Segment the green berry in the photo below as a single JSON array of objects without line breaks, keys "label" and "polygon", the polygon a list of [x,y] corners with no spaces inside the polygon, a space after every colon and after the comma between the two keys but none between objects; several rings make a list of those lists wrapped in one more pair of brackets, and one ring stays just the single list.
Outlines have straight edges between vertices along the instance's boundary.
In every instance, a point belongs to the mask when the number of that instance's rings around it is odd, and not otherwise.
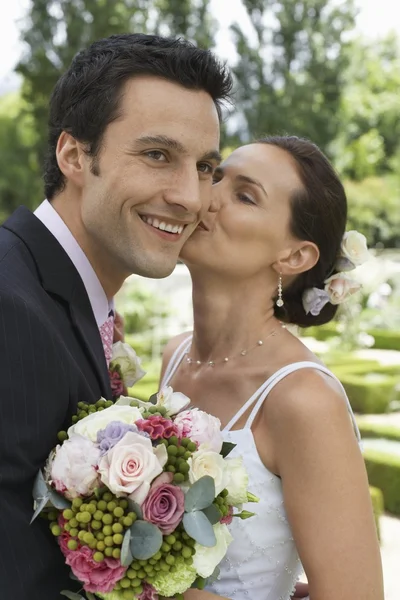
[{"label": "green berry", "polygon": [[77,415],[73,415],[71,421],[72,419],[72,424],[76,424],[78,421],[78,417]]},{"label": "green berry", "polygon": [[108,525],[104,526],[102,531],[105,536],[112,536],[113,532],[112,526],[111,525]]},{"label": "green berry", "polygon": [[119,523],[115,523],[112,525],[112,529],[113,533],[118,534],[122,533],[123,529],[123,526]]},{"label": "green berry", "polygon": [[66,523],[64,526],[65,531],[69,532],[71,528],[72,527],[68,524],[70,523]]},{"label": "green berry", "polygon": [[103,500],[99,500],[97,504],[97,507],[99,511],[105,511],[107,508],[107,503]]},{"label": "green berry", "polygon": [[106,403],[106,400],[102,398],[98,400],[95,405],[97,408],[104,407],[105,407]]},{"label": "green berry", "polygon": [[69,533],[72,537],[76,537],[78,536],[78,532],[79,532],[77,528],[71,528]]},{"label": "green berry", "polygon": [[103,532],[101,531],[99,531],[95,533],[95,536],[97,540],[102,541],[104,540],[105,536]]},{"label": "green berry", "polygon": [[187,446],[189,452],[195,452],[197,450],[197,446],[194,442],[190,441]]},{"label": "green berry", "polygon": [[182,543],[180,541],[176,541],[173,545],[172,547],[174,551],[175,551],[179,552],[182,548]]},{"label": "green berry", "polygon": [[91,521],[92,517],[92,516],[89,511],[85,511],[80,513],[80,521],[83,523],[88,523]]},{"label": "green berry", "polygon": [[111,547],[114,545],[114,541],[112,536],[106,536],[104,540],[104,542],[106,546]]},{"label": "green berry", "polygon": [[189,558],[185,558],[184,562],[185,562],[186,565],[192,565],[193,563],[193,558],[191,557]]},{"label": "green berry", "polygon": [[127,516],[123,518],[123,526],[128,527],[128,528],[133,524],[133,520],[128,516]]},{"label": "green berry", "polygon": [[186,559],[191,558],[192,554],[192,551],[190,547],[186,546],[184,546],[181,553],[183,557],[184,558]]},{"label": "green berry", "polygon": [[63,517],[68,521],[74,517],[74,514],[72,510],[70,509],[65,509],[63,512]]},{"label": "green berry", "polygon": [[179,442],[179,438],[178,440],[177,436],[171,436],[169,439],[169,443],[170,445],[174,445],[177,446]]},{"label": "green berry", "polygon": [[105,556],[110,557],[112,557],[113,549],[112,547],[106,547],[104,551]]},{"label": "green berry", "polygon": [[94,504],[90,503],[91,504],[88,504],[86,508],[87,512],[89,512],[93,516],[96,511],[96,506]]},{"label": "green berry", "polygon": [[69,520],[69,525],[73,528],[77,528],[78,526],[78,522],[76,518],[75,517]]},{"label": "green berry", "polygon": [[119,506],[124,509],[124,510],[128,508],[128,504],[129,505],[127,500],[125,499],[121,499],[119,502]]},{"label": "green berry", "polygon": [[105,407],[108,408],[114,405],[113,401],[109,400],[107,400],[105,404]]},{"label": "green berry", "polygon": [[120,583],[121,587],[125,589],[131,587],[131,583],[129,579],[130,578],[124,577],[125,578],[121,579],[119,583]]},{"label": "green berry", "polygon": [[167,451],[168,455],[176,456],[178,452],[178,450],[177,446],[171,445],[170,444],[167,448]]},{"label": "green berry", "polygon": [[140,586],[141,585],[141,581],[140,579],[136,577],[136,573],[134,570],[135,576],[135,577],[131,579],[131,587],[136,588]]},{"label": "green berry", "polygon": [[96,545],[97,550],[101,551],[99,552],[104,552],[104,551],[106,547],[103,541],[98,541]]},{"label": "green berry", "polygon": [[172,465],[175,466],[177,462],[177,460],[178,460],[176,456],[172,456],[172,455],[168,457],[168,465]]},{"label": "green berry", "polygon": [[134,600],[134,596],[132,596],[132,591],[128,589],[125,589],[121,591],[121,598],[124,600]]},{"label": "green berry", "polygon": [[142,566],[142,567],[146,565],[147,564],[147,560],[144,560],[142,559],[138,561],[140,566]]},{"label": "green berry", "polygon": [[93,520],[91,524],[92,529],[98,531],[102,529],[103,525],[101,521]]},{"label": "green berry", "polygon": [[162,552],[167,553],[171,550],[171,546],[166,542],[163,542],[161,548]]},{"label": "green berry", "polygon": [[189,464],[186,462],[182,461],[179,465],[179,467],[178,468],[180,473],[184,474],[184,475],[188,473],[190,469]]},{"label": "green berry", "polygon": [[78,414],[78,419],[80,420],[87,417],[88,416],[88,412],[86,411],[81,410]]},{"label": "green berry", "polygon": [[178,456],[183,456],[185,453],[186,452],[185,447],[181,446],[179,446],[178,449]]},{"label": "green berry", "polygon": [[106,502],[108,503],[108,502],[112,501],[113,497],[111,493],[109,492],[105,492],[103,495],[102,499]]},{"label": "green berry", "polygon": [[56,521],[58,517],[58,512],[56,511],[50,511],[47,513],[47,517],[49,521]]},{"label": "green berry", "polygon": [[176,483],[183,483],[185,479],[185,476],[181,473],[179,472],[174,474],[173,481]]},{"label": "green berry", "polygon": [[181,440],[181,446],[186,447],[187,447],[187,446],[191,440],[189,439],[191,438],[183,437]]},{"label": "green berry", "polygon": [[111,513],[113,513],[114,509],[117,507],[117,503],[114,501],[109,501],[107,505],[107,510]]},{"label": "green berry", "polygon": [[61,535],[61,527],[57,524],[52,524],[51,527],[51,531],[53,535],[57,537],[57,536]]},{"label": "green berry", "polygon": [[161,570],[164,572],[169,572],[170,570],[170,566],[166,563],[161,563],[160,566],[161,566]]},{"label": "green berry", "polygon": [[94,561],[99,562],[103,561],[104,559],[104,554],[102,552],[98,551],[94,553],[93,556]]},{"label": "green berry", "polygon": [[176,539],[175,535],[171,534],[165,537],[165,541],[172,546],[176,541]]},{"label": "green berry", "polygon": [[146,576],[146,571],[145,573],[144,569],[140,569],[137,573],[137,575],[140,579],[144,579]]},{"label": "green berry", "polygon": [[106,525],[111,525],[113,521],[113,518],[111,514],[107,513],[105,514],[104,514],[102,518],[102,522]]},{"label": "green berry", "polygon": [[68,539],[67,545],[68,549],[72,551],[75,551],[78,547],[78,542],[75,540],[71,540],[73,539],[69,540]]},{"label": "green berry", "polygon": [[124,513],[124,509],[122,507],[118,506],[113,510],[113,511],[114,516],[117,518],[123,517]]},{"label": "green berry", "polygon": [[83,538],[86,533],[84,530],[80,530],[78,533],[78,539],[81,541],[83,541]]},{"label": "green berry", "polygon": [[153,557],[154,560],[158,561],[162,558],[162,554],[159,550]]},{"label": "green berry", "polygon": [[112,552],[112,557],[116,559],[119,559],[121,554],[121,550],[118,548],[114,548]]},{"label": "green berry", "polygon": [[118,533],[115,533],[113,536],[113,538],[114,544],[118,545],[122,545],[123,539],[123,538],[122,534]]},{"label": "green berry", "polygon": [[176,468],[172,465],[168,465],[166,470],[169,472],[174,473],[176,472]]},{"label": "green berry", "polygon": [[103,511],[97,510],[96,510],[93,515],[93,518],[98,521],[101,521],[104,514]]},{"label": "green berry", "polygon": [[165,559],[165,562],[169,565],[173,565],[175,563],[175,559],[173,555],[169,554],[168,554]]},{"label": "green berry", "polygon": [[90,532],[85,532],[84,536],[83,537],[83,542],[86,544],[91,544],[94,539],[94,537],[92,533]]}]

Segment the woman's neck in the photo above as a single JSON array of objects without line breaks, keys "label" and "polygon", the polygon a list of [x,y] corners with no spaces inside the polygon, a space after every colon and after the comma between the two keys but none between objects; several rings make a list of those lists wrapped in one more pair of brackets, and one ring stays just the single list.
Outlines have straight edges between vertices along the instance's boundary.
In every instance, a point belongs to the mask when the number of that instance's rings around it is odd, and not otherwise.
[{"label": "woman's neck", "polygon": [[272,300],[264,281],[265,293],[261,293],[261,286],[257,286],[254,281],[228,282],[216,278],[212,280],[201,280],[195,276],[193,280],[193,295],[194,327],[192,348],[190,354],[191,359],[203,362],[214,360],[222,360],[226,357],[233,357],[256,346],[259,340],[263,341],[275,330],[279,327],[279,322],[275,319]]}]

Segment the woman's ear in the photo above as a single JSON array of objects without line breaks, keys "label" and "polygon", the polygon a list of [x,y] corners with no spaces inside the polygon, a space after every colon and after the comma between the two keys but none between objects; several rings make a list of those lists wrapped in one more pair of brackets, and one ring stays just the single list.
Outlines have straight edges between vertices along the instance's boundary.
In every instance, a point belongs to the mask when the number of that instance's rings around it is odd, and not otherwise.
[{"label": "woman's ear", "polygon": [[318,247],[314,243],[307,241],[303,241],[296,244],[296,247],[287,252],[277,260],[273,267],[280,274],[288,276],[295,276],[301,273],[311,270],[318,262],[320,254]]}]

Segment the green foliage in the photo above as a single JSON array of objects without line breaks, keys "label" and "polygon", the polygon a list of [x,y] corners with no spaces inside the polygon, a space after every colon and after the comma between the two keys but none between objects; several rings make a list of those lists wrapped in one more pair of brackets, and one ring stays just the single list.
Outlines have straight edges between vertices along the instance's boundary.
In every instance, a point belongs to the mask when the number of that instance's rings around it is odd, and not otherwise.
[{"label": "green foliage", "polygon": [[239,58],[237,65],[233,69],[238,82],[237,106],[244,116],[245,128],[236,132],[243,140],[267,134],[287,132],[310,138],[325,149],[339,131],[340,125],[339,107],[341,102],[343,77],[349,58],[345,50],[347,46],[346,33],[354,27],[355,8],[352,1],[305,0],[294,3],[290,0],[275,2],[271,0],[243,0],[253,31],[254,43],[238,23],[232,27]]},{"label": "green foliage", "polygon": [[166,318],[169,313],[169,307],[167,299],[162,298],[158,295],[153,293],[146,288],[138,284],[128,281],[118,294],[117,303],[118,310],[123,314],[126,334],[138,334],[146,331],[146,339],[143,344],[144,348],[142,353],[137,345],[141,345],[136,336],[132,344],[139,356],[148,355],[152,348],[148,348],[150,341],[151,333],[160,321]]},{"label": "green foliage", "polygon": [[345,371],[341,372],[337,370],[337,374],[345,389],[354,412],[364,414],[376,414],[385,413],[388,409],[391,401],[395,399],[395,389],[398,382],[398,378],[380,373],[356,374],[349,373]]},{"label": "green foliage", "polygon": [[382,453],[369,450],[364,451],[364,457],[370,485],[378,488],[383,492],[384,502],[384,506],[386,510],[396,515],[400,515],[400,457],[392,456]]},{"label": "green foliage", "polygon": [[377,532],[378,537],[379,541],[381,540],[380,521],[380,517],[382,516],[384,508],[384,500],[383,495],[381,490],[375,487],[370,486],[370,494],[374,516]]},{"label": "green foliage", "polygon": [[[373,348],[392,350],[396,350],[400,351],[400,331],[392,331],[380,329],[372,329],[367,332],[374,337],[375,341]],[[400,366],[399,371],[400,373]]]},{"label": "green foliage", "polygon": [[396,441],[400,441],[400,427],[364,421],[361,419],[357,419],[357,424],[359,428],[361,436],[365,438],[383,438],[389,440]]}]

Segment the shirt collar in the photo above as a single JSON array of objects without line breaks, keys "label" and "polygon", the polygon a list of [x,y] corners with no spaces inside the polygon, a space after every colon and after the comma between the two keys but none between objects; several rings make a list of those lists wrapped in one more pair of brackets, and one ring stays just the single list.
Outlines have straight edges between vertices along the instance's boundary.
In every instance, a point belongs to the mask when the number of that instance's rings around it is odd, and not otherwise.
[{"label": "shirt collar", "polygon": [[102,286],[92,266],[87,257],[67,226],[48,200],[44,200],[34,213],[37,218],[41,221],[57,240],[69,257],[81,277],[90,301],[96,322],[99,328],[106,321],[110,312],[114,312],[114,303],[113,299],[109,302]]}]

